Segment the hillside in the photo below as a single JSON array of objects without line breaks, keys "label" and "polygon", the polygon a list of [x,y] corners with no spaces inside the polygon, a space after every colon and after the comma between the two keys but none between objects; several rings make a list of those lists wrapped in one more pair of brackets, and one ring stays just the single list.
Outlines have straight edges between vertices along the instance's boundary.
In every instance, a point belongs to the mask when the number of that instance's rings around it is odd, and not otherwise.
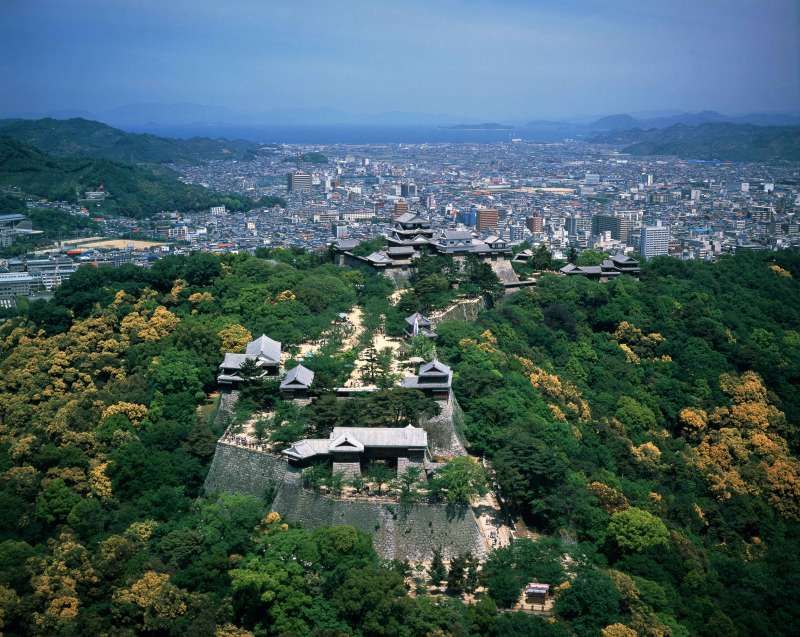
[{"label": "hillside", "polygon": [[146,217],[164,210],[198,210],[222,203],[234,210],[247,205],[241,198],[214,193],[201,187],[182,183],[172,171],[162,167],[143,167],[102,159],[63,157],[56,157],[7,137],[0,137],[0,185],[15,186],[24,192],[54,200],[77,202],[79,192],[82,197],[85,190],[95,190],[102,184],[110,196],[99,206],[95,206],[98,212],[136,217]]},{"label": "hillside", "polygon": [[237,140],[213,139],[202,137],[186,139],[172,139],[149,134],[139,134],[129,133],[96,121],[79,118],[61,120],[49,118],[34,120],[0,120],[0,135],[4,135],[53,155],[64,157],[81,156],[134,163],[169,163],[173,162],[196,163],[208,160],[229,159],[241,159],[254,156],[259,146],[252,142]]},{"label": "hillside", "polygon": [[593,137],[591,142],[624,145],[622,151],[637,156],[658,155],[672,155],[687,159],[740,161],[751,161],[800,160],[800,126],[759,126],[748,124],[707,123],[696,126],[679,124],[663,129],[613,131]]},{"label": "hillside", "polygon": [[[579,637],[795,635],[800,619],[800,465],[798,443],[800,415],[800,256],[797,252],[745,253],[708,263],[659,258],[645,264],[640,281],[625,278],[603,283],[545,273],[536,288],[509,296],[471,321],[447,321],[438,325],[437,357],[451,365],[470,450],[491,462],[508,511],[536,535],[492,551],[479,571],[472,556],[422,567],[379,560],[367,534],[349,525],[308,529],[288,524],[270,511],[271,494],[205,496],[201,488],[224,423],[217,417],[215,372],[223,351],[241,348],[253,334],[267,333],[288,347],[319,338],[339,313],[360,304],[369,333],[380,328],[379,316],[430,308],[428,291],[440,263],[432,263],[397,306],[388,305],[391,284],[375,275],[324,264],[321,256],[277,249],[254,256],[197,254],[158,260],[151,269],[82,267],[48,302],[34,302],[0,325],[0,507],[13,515],[0,516],[0,628],[8,635],[317,635],[428,637],[433,635]],[[322,383],[316,402],[301,406],[281,400],[257,383],[239,399],[275,411],[263,434],[285,443],[354,421],[367,427],[419,416],[392,390],[342,401],[326,390],[351,373],[355,353],[325,347],[309,361]],[[530,580],[552,584],[556,599],[550,620],[509,609]],[[387,503],[378,517],[401,527],[405,513]],[[460,593],[480,586],[476,604],[465,604]],[[304,479],[323,479],[310,469]]]}]

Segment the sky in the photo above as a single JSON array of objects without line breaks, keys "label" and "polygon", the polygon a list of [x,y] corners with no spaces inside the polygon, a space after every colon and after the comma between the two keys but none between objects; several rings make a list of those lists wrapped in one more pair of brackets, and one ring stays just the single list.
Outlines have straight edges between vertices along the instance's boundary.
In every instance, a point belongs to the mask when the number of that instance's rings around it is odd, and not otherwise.
[{"label": "sky", "polygon": [[390,112],[434,114],[457,120],[520,121],[649,111],[714,109],[727,114],[772,111],[800,111],[800,2],[796,0],[562,0],[556,1],[384,0],[0,0],[0,115],[73,111],[129,113],[125,105],[186,103],[210,106],[206,112],[220,119],[248,116],[300,117],[365,117]]}]

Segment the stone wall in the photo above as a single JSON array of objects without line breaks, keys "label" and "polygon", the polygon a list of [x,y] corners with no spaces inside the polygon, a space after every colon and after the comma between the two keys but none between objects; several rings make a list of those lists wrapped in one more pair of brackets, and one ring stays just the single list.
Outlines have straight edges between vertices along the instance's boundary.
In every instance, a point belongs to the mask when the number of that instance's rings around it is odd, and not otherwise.
[{"label": "stone wall", "polygon": [[219,442],[205,484],[205,492],[242,493],[259,497],[275,493],[270,509],[278,512],[287,521],[301,524],[308,528],[332,525],[351,525],[373,536],[375,550],[385,559],[430,560],[435,549],[441,549],[446,560],[468,551],[480,557],[485,556],[486,548],[475,517],[471,509],[455,512],[442,505],[416,504],[406,507],[398,503],[373,500],[345,500],[313,492],[302,487],[301,471],[288,465],[282,458],[248,449]]},{"label": "stone wall", "polygon": [[279,513],[287,521],[299,523],[308,528],[333,525],[351,525],[373,536],[373,543],[378,554],[385,559],[392,559],[417,561],[431,559],[435,549],[441,550],[446,560],[471,550],[474,555],[484,557],[486,549],[473,512],[469,509],[450,516],[446,507],[442,505],[414,504],[406,508],[397,503],[363,500],[344,500],[306,490],[296,481],[288,481],[279,489],[271,508]]},{"label": "stone wall", "polygon": [[205,493],[240,493],[263,498],[267,492],[283,484],[287,467],[286,461],[278,457],[225,443],[217,442],[216,450],[204,486]]},{"label": "stone wall", "polygon": [[509,284],[518,283],[519,279],[512,266],[511,261],[503,259],[490,262],[491,267],[502,284]]},{"label": "stone wall", "polygon": [[463,436],[463,413],[451,389],[449,400],[439,402],[441,410],[438,416],[427,418],[421,418],[418,425],[428,433],[428,448],[432,456],[453,456],[466,455],[466,448]]},{"label": "stone wall", "polygon": [[462,299],[457,302],[440,313],[436,312],[429,317],[434,327],[443,321],[452,320],[458,320],[471,322],[476,320],[480,312],[486,308],[485,301],[482,296],[478,298]]},{"label": "stone wall", "polygon": [[239,390],[233,389],[223,389],[220,393],[218,407],[215,420],[215,425],[221,428],[226,428],[233,419],[235,406],[239,398]]}]

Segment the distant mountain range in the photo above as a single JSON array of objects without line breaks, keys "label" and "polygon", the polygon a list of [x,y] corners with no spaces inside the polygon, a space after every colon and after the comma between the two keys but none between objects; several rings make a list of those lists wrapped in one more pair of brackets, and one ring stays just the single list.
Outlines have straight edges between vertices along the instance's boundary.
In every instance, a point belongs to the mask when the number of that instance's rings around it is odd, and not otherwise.
[{"label": "distant mountain range", "polygon": [[760,126],[793,126],[800,125],[800,114],[784,113],[754,113],[745,115],[729,116],[709,110],[693,113],[688,112],[652,117],[635,117],[629,114],[614,114],[587,122],[534,120],[527,122],[525,128],[533,130],[561,131],[566,134],[578,136],[597,132],[636,129],[668,128],[677,124],[692,126],[711,123],[749,124]]},{"label": "distant mountain range", "polygon": [[0,120],[0,135],[4,135],[53,155],[64,157],[69,156],[83,156],[135,163],[194,163],[215,159],[242,159],[254,156],[260,147],[255,142],[197,137],[186,139],[165,138],[154,135],[129,133],[102,123],[81,118],[63,119],[46,118],[35,120],[16,119],[12,120]]},{"label": "distant mountain range", "polygon": [[[258,111],[242,111],[227,107],[189,103],[135,103],[95,112],[63,109],[40,113],[16,113],[6,115],[18,119],[76,119],[95,120],[127,131],[179,137],[202,135],[214,137],[218,135],[237,136],[236,131],[251,131],[273,127],[315,127],[338,126],[373,127],[438,127],[456,130],[505,130],[486,126],[505,127],[527,133],[525,137],[552,140],[553,136],[582,137],[601,131],[621,130],[635,128],[666,128],[675,124],[696,125],[707,123],[732,123],[779,126],[800,124],[800,112],[784,113],[752,113],[741,115],[727,115],[711,110],[688,112],[668,110],[612,114],[606,116],[521,120],[502,119],[507,124],[496,124],[497,120],[460,115],[456,113],[433,113],[400,111],[357,113],[329,107],[271,108]],[[258,134],[247,134],[248,139],[259,139]]]},{"label": "distant mountain range", "polygon": [[623,145],[623,152],[635,155],[672,155],[687,159],[745,161],[766,161],[783,160],[800,161],[800,126],[759,126],[752,124],[722,123],[704,123],[694,126],[675,124],[667,128],[635,129],[610,131],[593,137],[590,141]]},{"label": "distant mountain range", "polygon": [[[758,161],[782,159],[800,160],[798,136],[800,117],[788,114],[756,114],[731,118],[712,111],[698,113],[666,114],[645,118],[624,114],[608,116],[586,123],[533,121],[522,127],[491,122],[422,127],[422,134],[436,135],[437,130],[446,133],[464,131],[466,136],[491,134],[499,131],[531,140],[556,141],[570,137],[623,146],[623,151],[637,155],[675,155],[683,158]],[[127,132],[102,123],[81,118],[61,120],[45,118],[36,120],[0,120],[0,134],[46,153],[49,158],[86,158],[152,165],[175,162],[195,163],[219,159],[246,159],[270,150],[257,142],[204,137],[178,138]]]}]

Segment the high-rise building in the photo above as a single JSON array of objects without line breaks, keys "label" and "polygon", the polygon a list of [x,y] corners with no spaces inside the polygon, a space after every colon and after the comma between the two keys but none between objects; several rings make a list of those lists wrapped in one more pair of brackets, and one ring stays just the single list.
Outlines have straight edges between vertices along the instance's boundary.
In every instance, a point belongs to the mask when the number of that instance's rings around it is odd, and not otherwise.
[{"label": "high-rise building", "polygon": [[640,252],[643,259],[649,259],[656,256],[667,255],[669,251],[670,229],[659,222],[654,226],[646,226],[642,227],[640,235]]},{"label": "high-rise building", "polygon": [[568,216],[565,221],[565,227],[568,235],[575,236],[583,233],[592,231],[592,217],[588,216],[582,216],[577,214]]},{"label": "high-rise building", "polygon": [[465,211],[458,211],[455,217],[455,221],[469,227],[474,227],[477,222],[477,215],[476,211],[472,210]]},{"label": "high-rise building", "polygon": [[408,213],[409,211],[408,203],[403,199],[399,199],[395,201],[392,215],[393,219],[396,219],[404,214]]},{"label": "high-rise building", "polygon": [[543,232],[543,217],[539,215],[534,215],[526,218],[526,226],[531,233],[539,233]]},{"label": "high-rise building", "polygon": [[287,187],[290,192],[307,192],[311,191],[312,185],[312,176],[308,173],[300,171],[295,171],[287,174]]},{"label": "high-rise building", "polygon": [[400,195],[405,198],[410,198],[417,197],[417,187],[415,183],[411,182],[402,182],[400,190]]},{"label": "high-rise building", "polygon": [[641,221],[642,213],[638,211],[627,211],[610,214],[601,214],[595,215],[592,219],[592,235],[600,235],[604,232],[609,231],[613,239],[620,241],[628,244],[631,237],[631,233],[637,228]]},{"label": "high-rise building", "polygon": [[347,238],[348,234],[348,226],[344,223],[334,222],[331,227],[333,236],[337,239]]},{"label": "high-rise building", "polygon": [[498,211],[496,209],[488,208],[478,208],[476,215],[476,227],[478,232],[489,231],[496,231],[498,227],[499,217]]}]

